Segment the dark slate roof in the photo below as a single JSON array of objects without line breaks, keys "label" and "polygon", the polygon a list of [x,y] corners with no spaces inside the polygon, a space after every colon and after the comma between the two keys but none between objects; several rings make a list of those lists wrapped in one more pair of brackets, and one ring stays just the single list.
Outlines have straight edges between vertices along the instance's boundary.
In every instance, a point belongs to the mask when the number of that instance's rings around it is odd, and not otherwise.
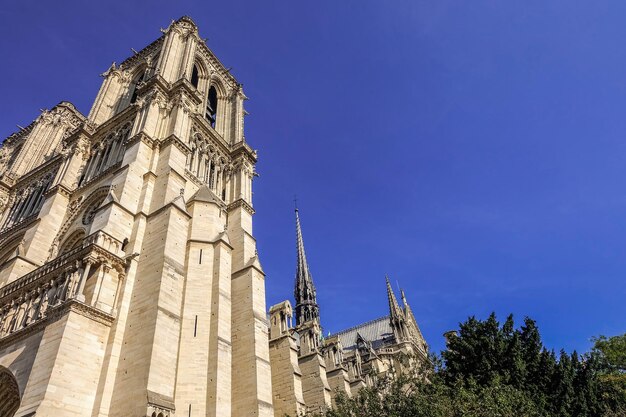
[{"label": "dark slate roof", "polygon": [[372,343],[372,348],[377,349],[387,343],[393,342],[394,338],[392,329],[390,323],[389,316],[386,316],[379,318],[339,332],[329,337],[337,336],[345,350],[352,350],[356,348],[357,340],[357,334],[359,334],[367,341]]}]

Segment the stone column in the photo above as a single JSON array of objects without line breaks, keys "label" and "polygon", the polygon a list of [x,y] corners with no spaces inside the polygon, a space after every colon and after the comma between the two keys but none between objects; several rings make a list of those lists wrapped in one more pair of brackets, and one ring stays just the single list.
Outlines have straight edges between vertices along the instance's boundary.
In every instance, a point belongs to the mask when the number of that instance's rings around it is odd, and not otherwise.
[{"label": "stone column", "polygon": [[85,284],[89,274],[92,264],[92,260],[84,260],[84,266],[81,273],[80,278],[75,296],[76,299],[81,302],[85,302],[85,297],[84,292]]}]

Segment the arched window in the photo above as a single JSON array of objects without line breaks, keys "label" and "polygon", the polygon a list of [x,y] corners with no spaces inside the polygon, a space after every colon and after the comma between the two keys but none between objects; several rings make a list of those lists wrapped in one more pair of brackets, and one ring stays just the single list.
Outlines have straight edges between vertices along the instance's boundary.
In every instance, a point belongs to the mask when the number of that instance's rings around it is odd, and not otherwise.
[{"label": "arched window", "polygon": [[59,255],[70,251],[82,245],[83,241],[85,237],[85,232],[81,229],[71,234],[63,243],[59,251]]},{"label": "arched window", "polygon": [[19,387],[17,381],[11,372],[7,368],[0,367],[0,397],[2,400],[0,403],[0,415],[8,417],[13,417],[19,408],[21,401]]},{"label": "arched window", "polygon": [[199,73],[197,65],[194,64],[191,77],[191,84],[196,88],[198,88],[199,78]]},{"label": "arched window", "polygon": [[141,76],[137,77],[133,84],[133,92],[131,96],[130,103],[131,104],[135,103],[137,98],[138,93],[138,89],[140,85],[144,80],[146,73],[144,70],[140,75]]},{"label": "arched window", "polygon": [[100,142],[95,144],[92,148],[90,157],[84,168],[78,184],[81,186],[97,176],[122,160],[125,152],[125,142],[128,138],[132,129],[132,125],[128,123],[113,133],[109,134],[105,139]]},{"label": "arched window", "polygon": [[55,176],[51,173],[43,178],[33,183],[29,186],[17,192],[12,206],[7,216],[3,225],[3,228],[9,227],[20,222],[24,219],[37,214],[43,205],[45,198],[45,194],[50,187]]},{"label": "arched window", "polygon": [[216,122],[217,106],[218,102],[217,95],[217,91],[214,86],[211,86],[209,90],[206,111],[205,116],[208,121],[212,127],[215,127]]}]

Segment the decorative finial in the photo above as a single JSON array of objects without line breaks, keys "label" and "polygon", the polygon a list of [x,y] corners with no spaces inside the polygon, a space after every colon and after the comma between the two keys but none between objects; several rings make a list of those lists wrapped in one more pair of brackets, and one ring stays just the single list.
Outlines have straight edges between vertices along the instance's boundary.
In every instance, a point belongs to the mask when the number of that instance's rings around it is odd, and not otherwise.
[{"label": "decorative finial", "polygon": [[296,213],[298,211],[297,202],[297,195],[294,195],[294,203]]}]

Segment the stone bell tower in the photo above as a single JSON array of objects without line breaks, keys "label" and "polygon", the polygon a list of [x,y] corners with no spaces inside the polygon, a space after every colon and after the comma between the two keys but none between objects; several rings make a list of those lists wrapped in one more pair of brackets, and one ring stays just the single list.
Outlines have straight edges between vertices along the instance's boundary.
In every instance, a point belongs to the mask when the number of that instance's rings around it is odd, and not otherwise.
[{"label": "stone bell tower", "polygon": [[196,24],[186,16],[171,23],[155,41],[118,65],[114,62],[103,75],[104,81],[87,117],[69,103],[61,103],[6,140],[0,150],[0,382],[0,398],[11,397],[8,416],[43,415],[122,417],[127,416],[167,417],[180,416],[273,416],[264,277],[252,229],[252,182],[257,155],[245,140],[243,129],[245,95],[241,86],[201,39]]}]

